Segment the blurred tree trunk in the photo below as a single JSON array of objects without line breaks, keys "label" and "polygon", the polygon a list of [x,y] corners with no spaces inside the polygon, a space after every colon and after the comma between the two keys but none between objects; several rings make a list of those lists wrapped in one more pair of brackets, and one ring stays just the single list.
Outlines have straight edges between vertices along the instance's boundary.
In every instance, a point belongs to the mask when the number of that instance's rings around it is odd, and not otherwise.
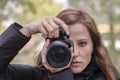
[{"label": "blurred tree trunk", "polygon": [[[113,5],[113,1],[112,0],[109,0],[109,5],[108,5],[108,20],[109,20],[109,25],[110,25],[110,34],[109,34],[109,37],[111,42],[110,44],[110,53],[113,53],[113,54],[111,54],[112,57],[114,57],[114,62],[118,61],[116,59],[117,59],[116,53],[117,52],[115,48],[115,35],[114,35],[114,14],[113,14],[113,6],[112,6]],[[114,54],[115,53],[115,54]]]}]

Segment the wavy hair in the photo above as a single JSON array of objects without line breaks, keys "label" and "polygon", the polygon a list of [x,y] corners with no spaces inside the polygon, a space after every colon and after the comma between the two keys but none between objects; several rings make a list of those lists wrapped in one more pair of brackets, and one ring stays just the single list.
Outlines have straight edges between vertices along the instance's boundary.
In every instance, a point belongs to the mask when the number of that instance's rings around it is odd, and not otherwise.
[{"label": "wavy hair", "polygon": [[[64,24],[71,25],[72,25],[76,23],[80,23],[86,26],[88,30],[90,35],[93,42],[93,47],[94,51],[93,52],[92,57],[95,61],[98,66],[103,72],[106,76],[108,80],[116,80],[116,78],[119,78],[119,74],[113,64],[108,53],[106,48],[103,44],[103,42],[97,29],[96,24],[92,17],[85,12],[81,10],[71,9],[68,9],[64,10],[57,15],[57,19],[58,18],[64,21],[66,23]],[[39,56],[37,60],[37,64],[39,67],[43,67],[40,56]]]}]

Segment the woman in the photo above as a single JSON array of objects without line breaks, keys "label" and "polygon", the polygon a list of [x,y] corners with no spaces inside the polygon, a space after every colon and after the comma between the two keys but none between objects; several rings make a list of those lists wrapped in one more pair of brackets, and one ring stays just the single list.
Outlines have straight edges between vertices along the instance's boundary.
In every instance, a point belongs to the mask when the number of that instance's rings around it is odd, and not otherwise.
[{"label": "woman", "polygon": [[[61,12],[56,16],[58,17],[51,17],[35,21],[29,24],[22,28],[22,26],[16,23],[12,24],[0,37],[0,79],[3,80],[119,80],[120,78],[119,74],[112,63],[109,56],[107,51],[102,42],[94,21],[86,12],[79,10],[72,9],[68,9]],[[41,52],[38,57],[37,62],[37,67],[33,66],[14,64],[9,64],[12,59],[16,56],[18,52],[29,40],[32,35],[38,33],[42,33],[42,37],[46,39],[46,38],[55,38],[59,37],[59,29],[60,25],[69,36],[69,38],[73,43],[73,47],[71,48],[70,49],[72,57],[71,56],[71,61],[65,67],[59,68],[52,67],[47,61],[45,57],[47,49],[50,43],[50,40],[48,39],[46,41]]]}]

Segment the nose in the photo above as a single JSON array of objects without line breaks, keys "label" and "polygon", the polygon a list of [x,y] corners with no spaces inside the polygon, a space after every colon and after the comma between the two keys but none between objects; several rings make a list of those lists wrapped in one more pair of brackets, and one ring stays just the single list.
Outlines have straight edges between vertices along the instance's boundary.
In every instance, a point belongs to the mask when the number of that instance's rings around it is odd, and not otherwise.
[{"label": "nose", "polygon": [[78,49],[76,45],[74,43],[73,50],[73,57],[78,57],[79,55]]}]

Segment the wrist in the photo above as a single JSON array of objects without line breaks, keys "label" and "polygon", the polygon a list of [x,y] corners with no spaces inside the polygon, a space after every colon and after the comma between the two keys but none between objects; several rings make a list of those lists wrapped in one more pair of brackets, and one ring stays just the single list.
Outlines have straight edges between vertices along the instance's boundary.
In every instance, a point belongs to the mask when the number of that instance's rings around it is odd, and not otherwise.
[{"label": "wrist", "polygon": [[27,27],[24,27],[20,29],[20,32],[27,37],[31,37],[31,35],[32,35]]}]

